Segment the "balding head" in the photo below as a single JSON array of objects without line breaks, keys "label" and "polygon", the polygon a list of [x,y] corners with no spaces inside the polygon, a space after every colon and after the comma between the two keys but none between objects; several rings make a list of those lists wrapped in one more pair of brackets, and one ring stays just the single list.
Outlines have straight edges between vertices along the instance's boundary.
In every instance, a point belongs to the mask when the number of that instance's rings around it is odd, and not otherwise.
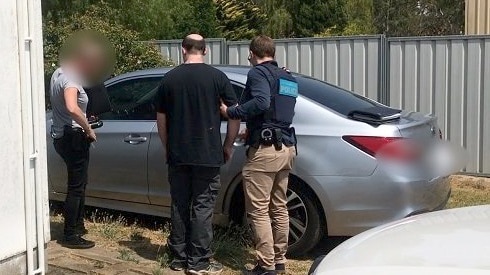
[{"label": "balding head", "polygon": [[182,47],[185,51],[186,54],[195,55],[205,55],[206,50],[206,46],[204,38],[201,35],[197,34],[191,34],[187,36],[186,36],[182,42]]}]

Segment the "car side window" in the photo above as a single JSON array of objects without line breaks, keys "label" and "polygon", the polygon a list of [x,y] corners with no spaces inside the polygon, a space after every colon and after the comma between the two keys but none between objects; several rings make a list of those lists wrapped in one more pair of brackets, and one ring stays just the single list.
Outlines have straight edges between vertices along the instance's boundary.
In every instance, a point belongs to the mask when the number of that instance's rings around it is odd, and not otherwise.
[{"label": "car side window", "polygon": [[148,77],[146,78],[142,78],[126,80],[107,87],[107,92],[112,106],[111,111],[100,116],[101,120],[156,120],[156,112],[154,104],[154,98],[157,92],[158,87],[161,81],[161,77]]},{"label": "car side window", "polygon": [[298,82],[300,94],[319,103],[328,108],[346,116],[352,111],[357,110],[363,110],[374,107],[381,106],[380,104],[362,96],[316,79],[301,76],[296,78]]}]

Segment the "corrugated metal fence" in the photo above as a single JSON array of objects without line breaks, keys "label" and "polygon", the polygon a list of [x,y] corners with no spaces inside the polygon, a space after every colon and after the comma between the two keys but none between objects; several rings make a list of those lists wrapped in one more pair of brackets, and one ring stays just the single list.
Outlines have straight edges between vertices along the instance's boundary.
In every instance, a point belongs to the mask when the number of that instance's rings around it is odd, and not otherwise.
[{"label": "corrugated metal fence", "polygon": [[389,74],[387,78],[390,84],[387,93],[389,97],[389,105],[400,108],[434,114],[439,118],[439,124],[443,128],[445,135],[449,140],[466,148],[470,156],[470,160],[466,168],[466,172],[490,174],[490,156],[488,152],[490,148],[490,36],[457,36],[451,37],[393,38],[388,39]]},{"label": "corrugated metal fence", "polygon": [[[379,65],[381,61],[381,36],[361,36],[359,37],[347,38],[343,37],[335,38],[322,38],[292,39],[276,40],[276,58],[279,64],[286,67],[292,71],[311,76],[345,88],[350,90],[354,90],[363,95],[377,100],[381,97],[379,88],[380,78]],[[248,41],[240,41],[238,42],[228,42],[227,45],[228,64],[239,65],[248,65]]]},{"label": "corrugated metal fence", "polygon": [[[221,38],[211,38],[206,40],[208,51],[206,57],[206,63],[211,64],[226,64],[226,40]],[[178,66],[182,61],[181,46],[182,40],[157,40],[150,42],[155,44],[160,51],[162,55],[174,61]]]},{"label": "corrugated metal fence", "polygon": [[[468,149],[470,159],[465,172],[474,173],[490,174],[490,157],[487,152],[490,148],[490,36],[413,37],[407,38],[387,38],[381,36],[374,36],[294,39],[276,40],[276,58],[281,65],[287,66],[290,70],[314,77],[353,91],[383,103],[394,107],[434,114],[438,116],[440,125],[448,139]],[[227,41],[223,39],[208,39],[208,49],[207,63],[214,64],[248,65],[248,49],[249,41]],[[163,54],[177,63],[181,62],[180,41],[155,41]]]}]

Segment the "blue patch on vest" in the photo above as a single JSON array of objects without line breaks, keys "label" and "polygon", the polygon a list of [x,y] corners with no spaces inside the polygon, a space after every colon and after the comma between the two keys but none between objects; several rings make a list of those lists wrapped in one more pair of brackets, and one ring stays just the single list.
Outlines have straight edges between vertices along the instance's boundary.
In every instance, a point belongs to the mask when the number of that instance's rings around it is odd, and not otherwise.
[{"label": "blue patch on vest", "polygon": [[284,79],[280,78],[282,79],[279,79],[279,94],[281,95],[293,97],[295,98],[298,97],[298,83],[296,83],[296,82]]}]

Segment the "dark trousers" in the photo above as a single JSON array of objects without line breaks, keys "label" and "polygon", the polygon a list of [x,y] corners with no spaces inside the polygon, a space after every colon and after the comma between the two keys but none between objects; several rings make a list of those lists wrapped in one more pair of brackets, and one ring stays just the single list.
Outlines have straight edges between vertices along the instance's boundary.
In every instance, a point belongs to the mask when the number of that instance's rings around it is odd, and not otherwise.
[{"label": "dark trousers", "polygon": [[88,180],[89,150],[90,144],[84,132],[79,129],[72,129],[66,126],[63,137],[54,140],[54,146],[56,151],[63,159],[66,165],[68,178],[67,183],[67,194],[64,207],[64,235],[67,240],[76,236],[79,230],[84,228],[85,191]]},{"label": "dark trousers", "polygon": [[176,261],[186,262],[189,268],[200,270],[208,267],[212,252],[210,247],[213,237],[213,230],[212,226],[213,214],[217,195],[220,188],[219,173],[219,167],[214,167],[192,166],[183,165],[181,166],[169,166],[169,177],[171,197],[172,198],[171,215],[172,226],[168,245]]}]

